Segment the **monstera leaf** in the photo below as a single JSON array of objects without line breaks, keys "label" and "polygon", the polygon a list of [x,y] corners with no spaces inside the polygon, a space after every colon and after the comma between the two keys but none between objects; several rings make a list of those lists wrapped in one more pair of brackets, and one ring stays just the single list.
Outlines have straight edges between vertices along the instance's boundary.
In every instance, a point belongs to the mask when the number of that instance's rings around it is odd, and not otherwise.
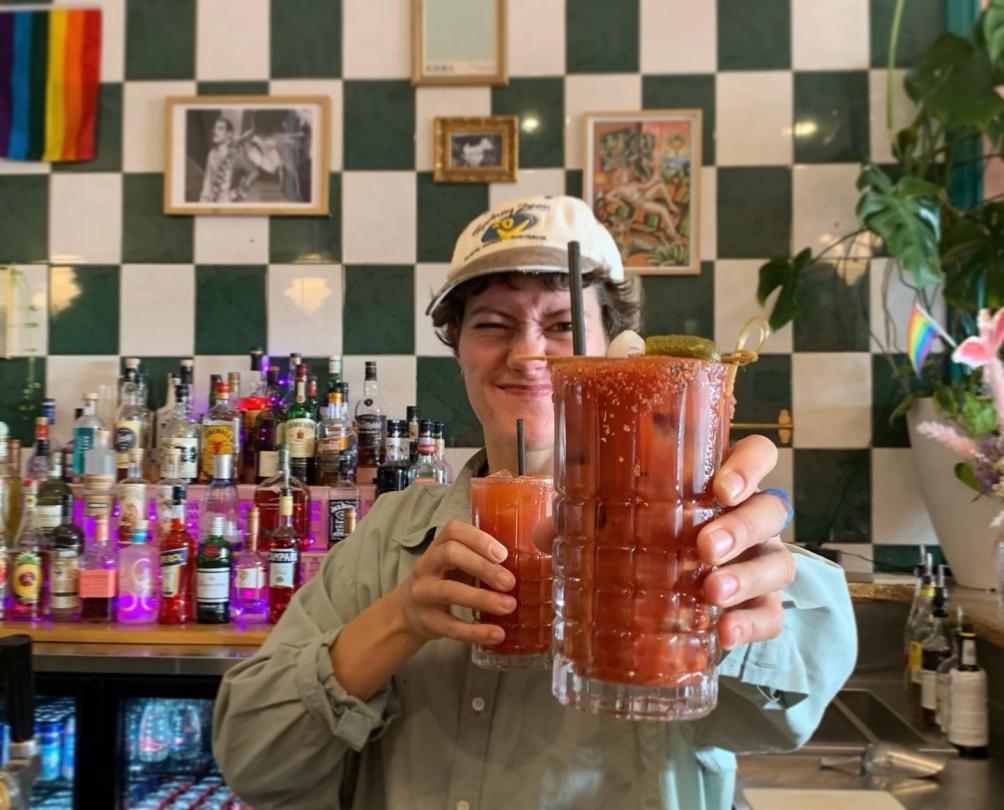
[{"label": "monstera leaf", "polygon": [[904,176],[895,185],[877,165],[870,163],[862,170],[856,186],[863,192],[856,209],[857,217],[863,224],[882,238],[890,254],[897,258],[904,270],[910,273],[919,288],[940,282],[943,276],[940,265],[939,251],[941,187],[912,176]]},{"label": "monstera leaf", "polygon": [[980,218],[960,219],[945,230],[941,243],[942,267],[954,269],[945,288],[945,297],[948,302],[962,310],[975,311],[983,307],[997,309],[1004,304],[1004,203],[985,203]]},{"label": "monstera leaf", "polygon": [[776,331],[794,319],[800,310],[796,298],[796,293],[801,272],[809,265],[812,257],[811,250],[806,248],[793,258],[774,258],[760,267],[757,295],[759,305],[764,306],[767,299],[775,289],[781,288],[768,319],[771,328]]}]

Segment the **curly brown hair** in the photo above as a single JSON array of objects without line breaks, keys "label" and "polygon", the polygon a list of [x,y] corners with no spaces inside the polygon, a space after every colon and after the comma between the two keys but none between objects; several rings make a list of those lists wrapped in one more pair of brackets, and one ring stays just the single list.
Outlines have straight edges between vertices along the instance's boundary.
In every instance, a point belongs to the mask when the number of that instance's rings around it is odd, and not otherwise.
[{"label": "curly brown hair", "polygon": [[[461,327],[468,302],[493,284],[500,282],[516,290],[518,280],[529,276],[538,279],[551,291],[569,290],[569,276],[563,273],[533,273],[521,271],[509,271],[470,279],[454,288],[432,313],[433,324],[438,338],[455,352],[458,346]],[[620,281],[611,280],[603,270],[598,270],[583,276],[583,288],[596,285],[604,329],[608,341],[625,329],[641,330],[642,292],[641,285],[631,278]]]}]

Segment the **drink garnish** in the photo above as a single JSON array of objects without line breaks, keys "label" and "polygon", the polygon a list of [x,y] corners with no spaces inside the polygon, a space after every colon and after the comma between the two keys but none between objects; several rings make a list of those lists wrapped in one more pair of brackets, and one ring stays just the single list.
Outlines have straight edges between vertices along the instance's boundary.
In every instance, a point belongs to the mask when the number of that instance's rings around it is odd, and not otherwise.
[{"label": "drink garnish", "polygon": [[716,362],[721,361],[721,355],[715,343],[710,339],[689,335],[660,335],[648,337],[645,341],[645,353],[652,355],[665,355],[697,359]]}]

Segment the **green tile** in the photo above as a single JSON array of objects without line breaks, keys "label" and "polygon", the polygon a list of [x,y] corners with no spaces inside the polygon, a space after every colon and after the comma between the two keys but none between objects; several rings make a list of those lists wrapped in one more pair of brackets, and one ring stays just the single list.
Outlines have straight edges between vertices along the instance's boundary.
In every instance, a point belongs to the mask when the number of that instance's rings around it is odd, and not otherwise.
[{"label": "green tile", "polygon": [[122,104],[122,83],[102,83],[100,87],[98,117],[96,124],[96,154],[94,160],[86,161],[54,162],[52,166],[54,172],[84,172],[119,171],[121,167],[123,109]]},{"label": "green tile", "polygon": [[717,174],[718,258],[757,258],[788,255],[790,250],[790,233],[792,210],[791,167],[770,167],[718,167]]},{"label": "green tile", "polygon": [[127,80],[190,80],[195,78],[195,0],[127,0],[126,13],[126,33],[125,76]]},{"label": "green tile", "polygon": [[341,261],[341,174],[332,172],[329,176],[329,214],[325,216],[274,216],[269,218],[269,255],[271,263],[328,263]]},{"label": "green tile", "polygon": [[0,249],[3,262],[45,262],[48,257],[49,179],[48,175],[6,175],[0,178]]},{"label": "green tile", "polygon": [[867,70],[855,71],[830,71],[796,72],[794,84],[795,126],[795,163],[861,162],[867,159],[869,151],[869,86]]},{"label": "green tile", "polygon": [[540,78],[512,78],[507,86],[492,88],[492,115],[517,115],[520,123],[519,158],[520,168],[556,168],[564,166],[564,86],[562,77],[544,77]]},{"label": "green tile", "polygon": [[805,270],[797,291],[797,299],[802,315],[795,320],[793,326],[793,347],[796,352],[869,352],[869,273],[868,262],[864,260],[843,261],[839,271],[833,263],[822,263]]},{"label": "green tile", "polygon": [[406,170],[414,168],[415,148],[415,92],[409,81],[387,80],[344,81],[343,92],[344,120],[344,169],[349,170]]},{"label": "green tile", "polygon": [[712,262],[702,262],[700,275],[644,275],[640,277],[644,295],[642,317],[643,334],[691,334],[712,338],[714,333],[714,266]]},{"label": "green tile", "polygon": [[794,502],[796,513],[796,537],[799,543],[837,542],[846,543],[868,543],[871,533],[871,490],[870,453],[869,449],[841,450],[794,449]]},{"label": "green tile", "polygon": [[[177,356],[168,357],[164,356],[145,356],[129,355],[139,357],[141,363],[140,368],[147,380],[147,392],[146,405],[153,410],[157,410],[165,405],[167,393],[167,377],[169,373],[177,374],[183,357]],[[120,371],[124,371],[125,358],[120,358]]]},{"label": "green tile", "polygon": [[[894,545],[874,544],[871,549],[875,572],[894,573],[911,573],[919,558],[919,545]],[[933,563],[935,567],[946,562],[945,558],[940,546],[928,545],[924,549],[932,555]]]},{"label": "green tile", "polygon": [[[926,49],[945,29],[944,18],[946,2],[963,4],[968,0],[909,0],[902,18],[896,50],[896,67],[906,67],[917,63]],[[873,67],[887,67],[890,35],[896,0],[871,0],[870,17],[871,51],[871,63]]]},{"label": "green tile", "polygon": [[34,420],[40,413],[42,399],[45,394],[46,372],[46,359],[42,357],[13,357],[0,360],[0,411],[3,415],[3,421],[7,423],[11,437],[19,439],[24,448],[29,448],[34,440]]},{"label": "green tile", "polygon": [[765,70],[789,68],[791,60],[791,27],[790,0],[718,0],[717,16],[718,22],[718,70]]},{"label": "green tile", "polygon": [[[901,448],[910,446],[906,420],[903,415],[891,422],[890,417],[908,391],[916,391],[922,387],[905,354],[890,355],[897,372],[890,365],[890,358],[883,354],[872,354],[872,447]],[[929,386],[934,378],[940,376],[940,366],[930,362],[924,367],[924,377]],[[933,359],[941,355],[931,355]]]},{"label": "green tile", "polygon": [[566,0],[566,73],[599,73],[638,72],[640,59],[639,0],[621,0],[614,2],[607,0]]},{"label": "green tile", "polygon": [[71,354],[116,355],[119,349],[120,266],[79,265],[75,266],[52,266],[49,275],[49,327],[48,350],[50,354],[58,355]]},{"label": "green tile", "polygon": [[201,96],[226,95],[269,95],[269,81],[203,81],[197,83],[197,94]]},{"label": "green tile", "polygon": [[[792,415],[791,354],[761,354],[757,362],[740,368],[737,373],[734,392],[736,403],[735,422],[774,424],[778,422],[781,410],[786,410]],[[786,441],[782,441],[778,430],[763,428],[742,429],[734,427],[730,437],[733,442],[747,435],[760,434],[767,436],[780,446],[791,446],[792,437],[789,432]]]},{"label": "green tile", "polygon": [[123,231],[122,260],[126,263],[192,263],[194,258],[193,237],[194,222],[192,216],[169,216],[163,213],[163,175],[158,173],[142,174],[127,174],[123,174]]},{"label": "green tile", "polygon": [[341,21],[342,17],[342,0],[273,0],[271,10],[271,78],[337,78],[341,76],[342,53]]},{"label": "green tile", "polygon": [[414,265],[346,265],[345,270],[345,296],[343,308],[343,353],[348,354],[414,354]]},{"label": "green tile", "polygon": [[696,74],[692,75],[646,75],[642,77],[642,103],[644,109],[700,109],[702,113],[702,165],[715,165],[715,131],[716,87],[714,74]]},{"label": "green tile", "polygon": [[470,406],[457,361],[451,357],[421,357],[417,357],[417,406],[422,414],[446,422],[446,443],[452,447],[482,447],[484,442],[482,428]]},{"label": "green tile", "polygon": [[265,346],[267,341],[266,288],[266,266],[200,265],[196,267],[196,355],[219,354],[238,355],[246,353],[252,346]]},{"label": "green tile", "polygon": [[565,194],[577,198],[583,198],[583,171],[576,169],[570,169],[565,171]]},{"label": "green tile", "polygon": [[429,171],[417,175],[417,218],[418,236],[417,254],[419,262],[450,262],[457,237],[471,221],[489,208],[488,186],[484,184],[435,184]]}]

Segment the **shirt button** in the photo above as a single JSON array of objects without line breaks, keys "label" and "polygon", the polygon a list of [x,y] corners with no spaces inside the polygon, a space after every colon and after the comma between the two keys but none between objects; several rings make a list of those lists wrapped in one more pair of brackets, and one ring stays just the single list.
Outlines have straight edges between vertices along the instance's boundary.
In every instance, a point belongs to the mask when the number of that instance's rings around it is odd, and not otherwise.
[{"label": "shirt button", "polygon": [[457,801],[456,810],[470,810],[470,804],[465,800]]},{"label": "shirt button", "polygon": [[[478,713],[482,712],[485,708],[485,701],[482,697],[477,697],[472,700],[472,709]],[[458,810],[463,810],[463,809],[458,807]]]}]

